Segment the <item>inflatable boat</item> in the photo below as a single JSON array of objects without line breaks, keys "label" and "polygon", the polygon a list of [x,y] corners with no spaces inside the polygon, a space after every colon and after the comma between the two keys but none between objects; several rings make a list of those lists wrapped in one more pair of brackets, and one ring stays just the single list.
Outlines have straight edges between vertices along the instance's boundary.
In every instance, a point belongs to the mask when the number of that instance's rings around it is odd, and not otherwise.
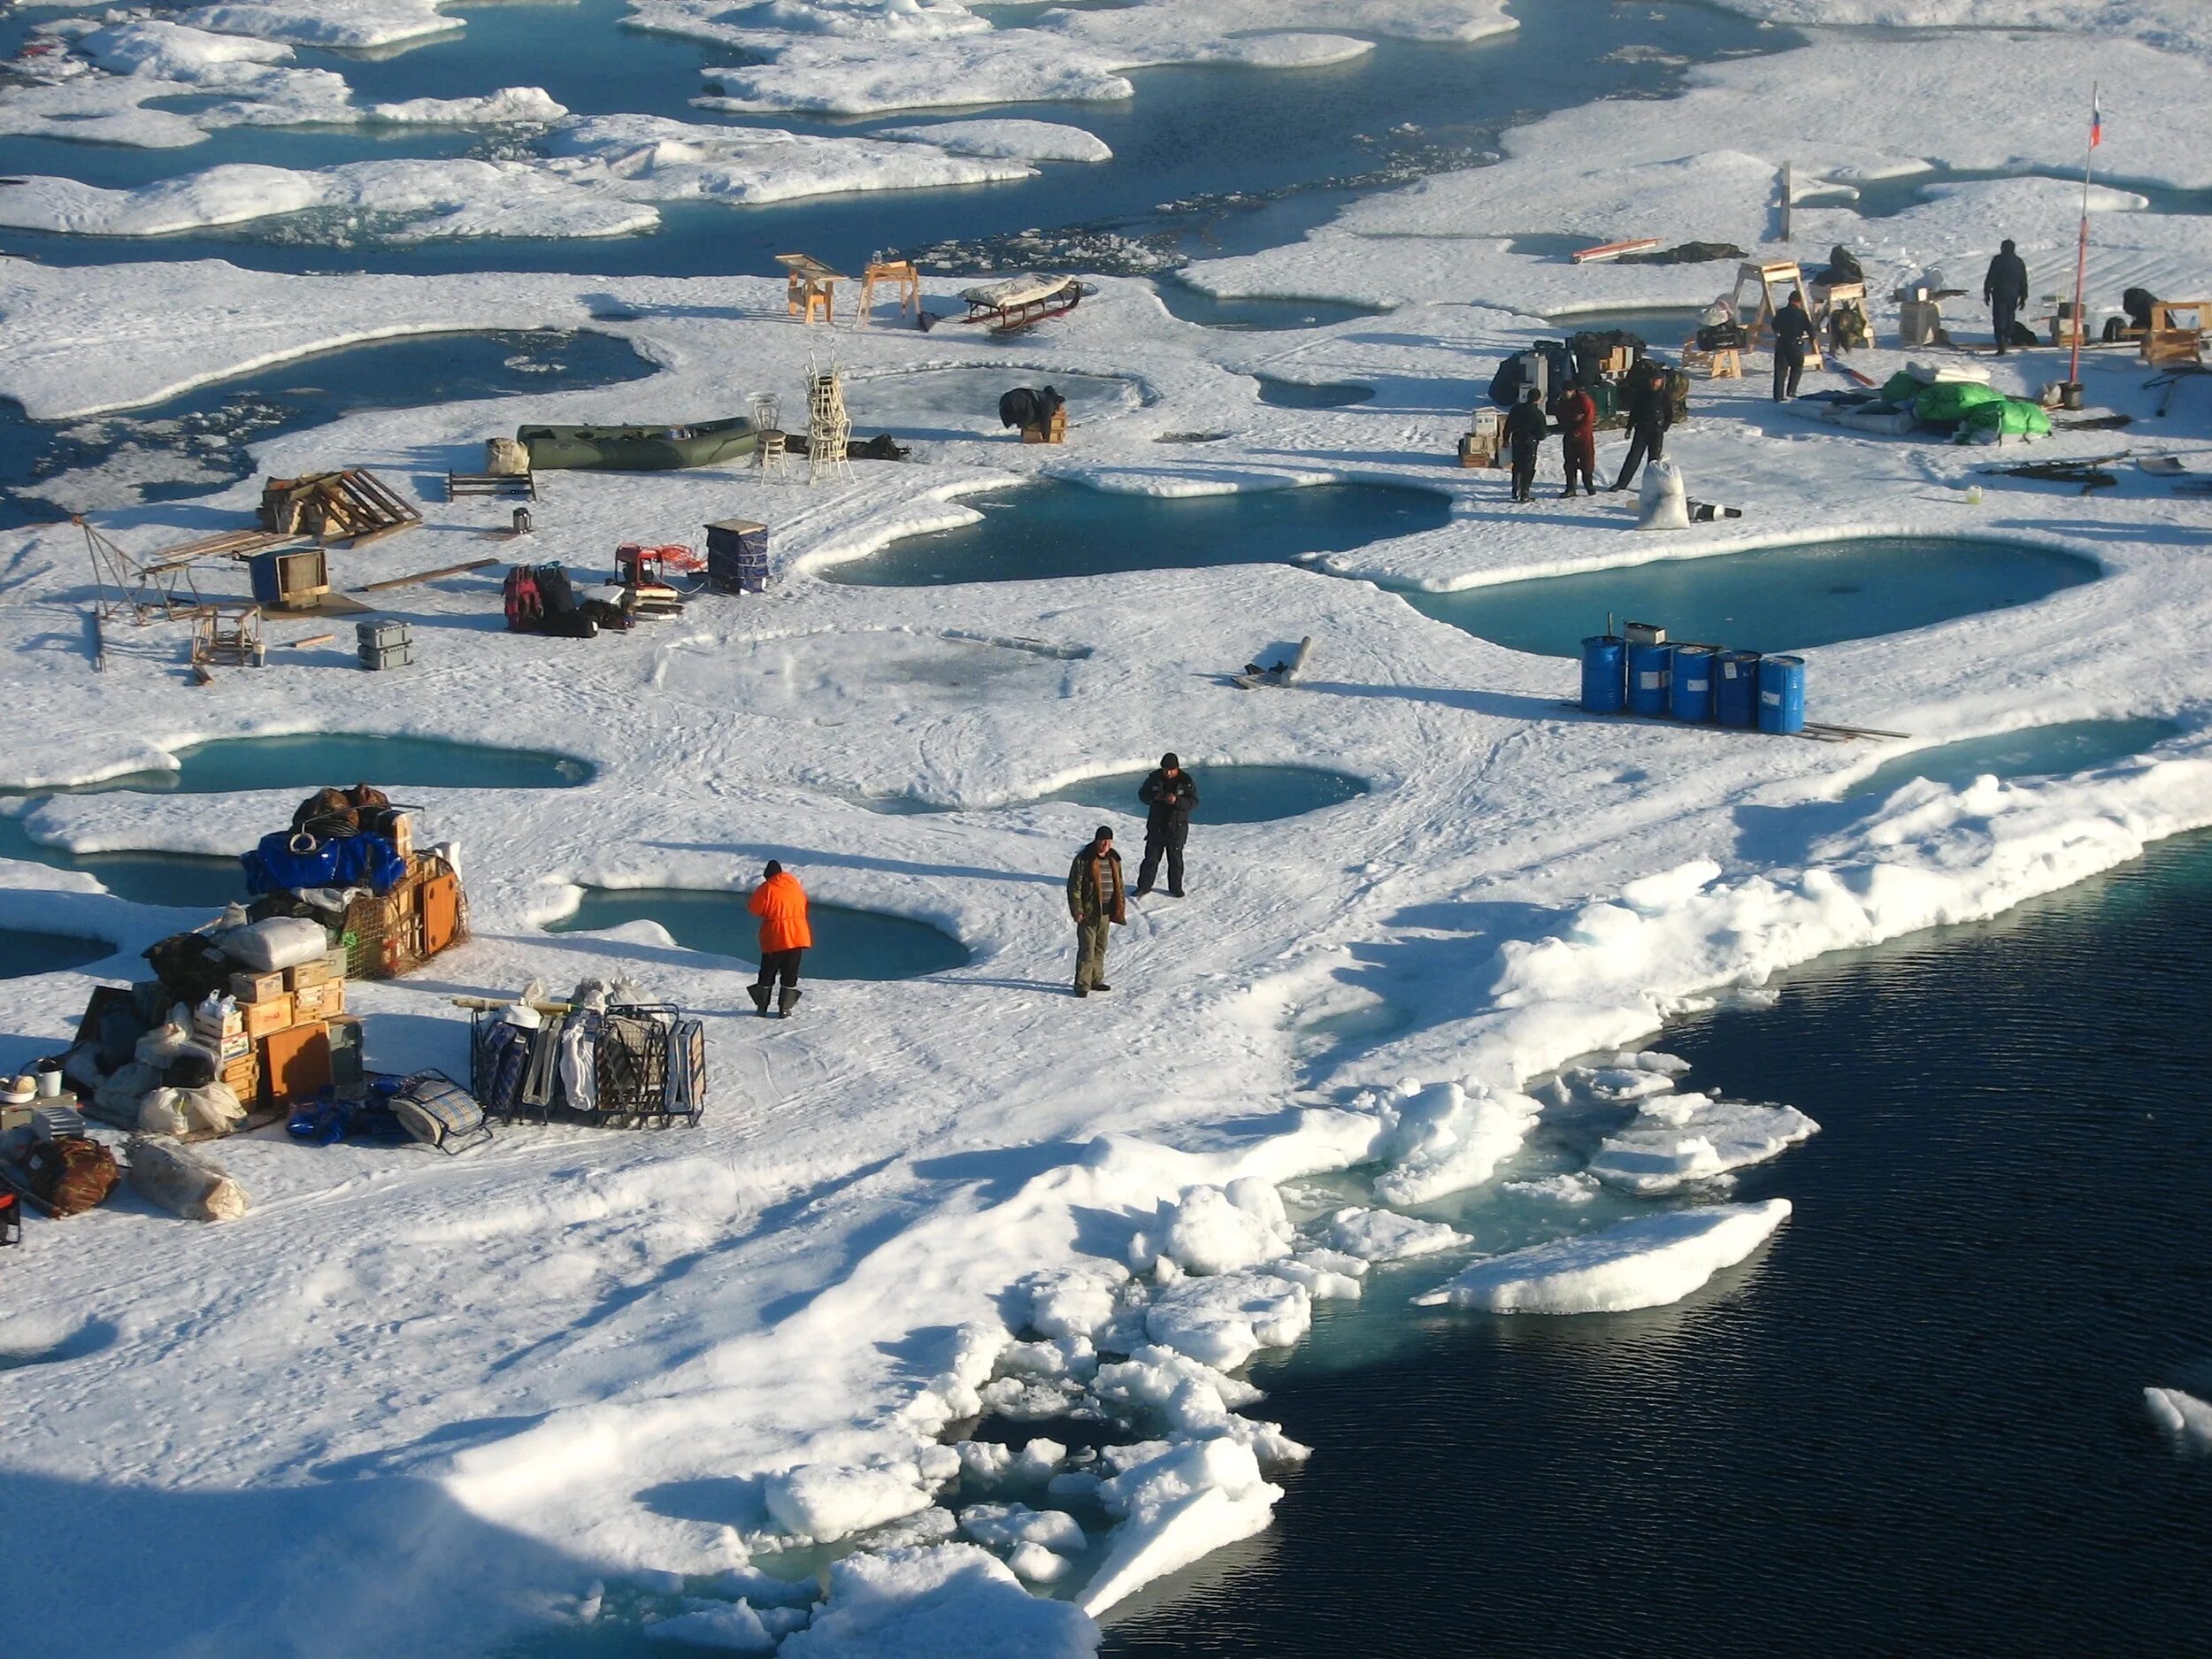
[{"label": "inflatable boat", "polygon": [[636,472],[678,469],[740,462],[753,455],[758,436],[749,419],[739,417],[684,425],[600,426],[526,426],[517,428],[516,439],[526,447],[533,470],[590,469]]}]

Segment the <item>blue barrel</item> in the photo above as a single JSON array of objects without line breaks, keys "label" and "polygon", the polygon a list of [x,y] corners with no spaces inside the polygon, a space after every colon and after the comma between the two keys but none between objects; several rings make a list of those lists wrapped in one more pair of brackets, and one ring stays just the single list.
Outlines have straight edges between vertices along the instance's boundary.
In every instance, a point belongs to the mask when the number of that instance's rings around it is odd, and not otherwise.
[{"label": "blue barrel", "polygon": [[1756,727],[1758,709],[1757,681],[1760,653],[1750,651],[1723,650],[1716,657],[1713,699],[1714,720],[1723,726],[1747,729]]},{"label": "blue barrel", "polygon": [[1669,712],[1669,692],[1674,647],[1671,643],[1631,644],[1626,649],[1629,712],[1640,716],[1664,718]]},{"label": "blue barrel", "polygon": [[1625,649],[1622,638],[1609,634],[1585,638],[1582,642],[1581,707],[1586,711],[1598,714],[1617,714],[1624,709],[1625,694],[1624,671]]},{"label": "blue barrel", "polygon": [[1699,644],[1678,643],[1675,648],[1669,695],[1669,708],[1671,717],[1679,721],[1705,724],[1712,718],[1714,665],[1718,648]]},{"label": "blue barrel", "polygon": [[1762,658],[1758,670],[1758,729],[1766,733],[1785,734],[1800,733],[1805,726],[1805,672],[1802,659],[1793,656],[1768,656]]}]

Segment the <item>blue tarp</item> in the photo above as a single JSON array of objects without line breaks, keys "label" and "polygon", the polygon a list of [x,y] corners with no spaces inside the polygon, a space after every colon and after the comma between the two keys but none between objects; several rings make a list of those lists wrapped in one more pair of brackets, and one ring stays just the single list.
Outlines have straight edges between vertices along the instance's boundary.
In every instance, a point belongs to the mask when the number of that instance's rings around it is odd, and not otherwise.
[{"label": "blue tarp", "polygon": [[367,833],[317,841],[311,852],[292,850],[293,832],[278,832],[264,837],[255,850],[240,856],[250,895],[319,887],[366,887],[380,897],[392,889],[405,875],[405,866],[388,840]]}]

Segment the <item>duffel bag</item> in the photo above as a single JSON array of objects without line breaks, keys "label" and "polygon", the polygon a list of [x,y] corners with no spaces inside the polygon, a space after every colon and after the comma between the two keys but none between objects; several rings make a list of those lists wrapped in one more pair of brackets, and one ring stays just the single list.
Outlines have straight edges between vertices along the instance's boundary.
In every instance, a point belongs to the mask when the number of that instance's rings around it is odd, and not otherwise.
[{"label": "duffel bag", "polygon": [[468,1091],[440,1072],[429,1071],[409,1076],[390,1102],[393,1113],[408,1134],[419,1142],[452,1153],[490,1136],[483,1107]]},{"label": "duffel bag", "polygon": [[72,1216],[91,1209],[105,1200],[118,1184],[121,1175],[116,1160],[107,1146],[89,1139],[73,1136],[36,1142],[23,1159],[32,1194],[57,1217]]}]

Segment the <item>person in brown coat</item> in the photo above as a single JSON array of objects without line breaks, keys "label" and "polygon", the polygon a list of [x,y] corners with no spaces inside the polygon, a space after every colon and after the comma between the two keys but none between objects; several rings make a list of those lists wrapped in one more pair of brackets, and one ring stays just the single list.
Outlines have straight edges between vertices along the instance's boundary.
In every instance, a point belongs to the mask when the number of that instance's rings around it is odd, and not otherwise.
[{"label": "person in brown coat", "polygon": [[1066,888],[1069,909],[1078,932],[1079,944],[1073,989],[1079,997],[1111,989],[1102,976],[1111,925],[1125,925],[1125,896],[1119,856],[1113,847],[1111,826],[1100,825],[1092,841],[1079,849],[1071,865]]}]

